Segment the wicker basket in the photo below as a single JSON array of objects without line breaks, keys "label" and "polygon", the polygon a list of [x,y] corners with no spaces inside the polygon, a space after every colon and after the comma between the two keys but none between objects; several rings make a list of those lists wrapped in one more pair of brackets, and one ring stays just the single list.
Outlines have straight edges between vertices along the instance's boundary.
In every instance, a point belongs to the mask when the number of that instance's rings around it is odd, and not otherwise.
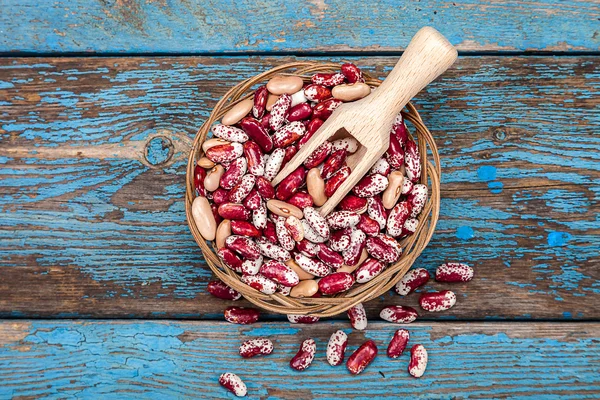
[{"label": "wicker basket", "polygon": [[[265,83],[276,74],[291,74],[301,76],[305,81],[309,81],[312,74],[318,72],[338,72],[341,65],[329,63],[297,62],[279,66],[240,83],[227,92],[216,105],[210,116],[200,128],[195,138],[188,160],[186,180],[186,215],[191,232],[202,251],[207,264],[218,278],[242,294],[248,301],[268,311],[285,314],[311,315],[321,317],[327,317],[339,314],[360,303],[364,303],[389,291],[405,274],[427,245],[433,233],[438,219],[440,203],[440,163],[438,151],[433,138],[413,105],[409,103],[403,113],[404,118],[413,125],[421,156],[422,168],[421,183],[429,185],[429,194],[427,203],[419,216],[419,224],[416,233],[400,241],[404,251],[399,261],[388,267],[374,279],[364,284],[357,284],[350,290],[335,296],[312,298],[293,298],[279,294],[266,295],[244,284],[238,275],[223,265],[217,256],[215,242],[207,242],[196,228],[191,211],[193,201],[196,195],[193,182],[195,162],[203,155],[201,147],[212,125],[222,117],[233,105],[242,100],[253,96],[253,89]],[[373,87],[379,86],[381,81],[364,73],[367,84]],[[434,162],[427,161],[429,156]]]}]

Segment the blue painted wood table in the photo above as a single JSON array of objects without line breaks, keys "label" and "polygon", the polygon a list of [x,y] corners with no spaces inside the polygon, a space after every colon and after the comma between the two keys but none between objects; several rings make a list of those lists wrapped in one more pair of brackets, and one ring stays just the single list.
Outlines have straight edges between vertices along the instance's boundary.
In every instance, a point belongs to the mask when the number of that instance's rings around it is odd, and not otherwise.
[{"label": "blue painted wood table", "polygon": [[[247,382],[250,398],[373,398],[383,397],[466,398],[600,398],[600,43],[600,7],[597,1],[439,1],[420,2],[317,0],[286,2],[123,0],[0,0],[0,318],[0,398],[232,398],[216,381],[222,371],[236,372]],[[279,316],[265,313],[260,324],[240,327],[223,322],[222,311],[229,304],[210,297],[205,288],[211,276],[187,228],[183,203],[186,159],[194,133],[230,85],[277,65],[298,59],[351,61],[384,78],[414,32],[423,25],[437,26],[461,51],[456,66],[414,100],[440,148],[443,169],[441,215],[435,236],[416,264],[431,271],[443,261],[465,261],[475,268],[476,278],[468,284],[454,286],[459,304],[446,313],[425,315],[409,328],[413,339],[429,348],[430,362],[424,378],[414,379],[406,373],[407,355],[393,361],[382,355],[360,376],[350,376],[343,367],[330,368],[324,360],[324,346],[334,328],[349,332],[351,349],[370,337],[384,349],[396,327],[379,321],[377,313],[386,304],[416,305],[416,299],[389,294],[366,304],[371,323],[365,332],[352,331],[344,315],[313,325],[290,325]],[[304,338],[314,337],[320,353],[312,367],[303,373],[292,372],[286,364]],[[241,360],[236,350],[243,338],[271,336],[277,351],[263,359]],[[433,282],[427,289],[443,287]]]}]

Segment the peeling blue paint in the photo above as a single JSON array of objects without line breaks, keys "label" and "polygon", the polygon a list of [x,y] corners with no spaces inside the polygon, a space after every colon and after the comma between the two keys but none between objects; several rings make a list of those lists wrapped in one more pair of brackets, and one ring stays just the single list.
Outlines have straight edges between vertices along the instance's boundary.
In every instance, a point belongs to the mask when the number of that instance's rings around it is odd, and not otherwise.
[{"label": "peeling blue paint", "polygon": [[557,232],[553,231],[548,234],[547,239],[548,245],[553,246],[562,246],[566,245],[568,241],[572,239],[573,237],[570,233],[566,232]]},{"label": "peeling blue paint", "polygon": [[457,228],[456,233],[456,237],[463,240],[468,240],[474,237],[474,230],[469,226],[462,226]]}]

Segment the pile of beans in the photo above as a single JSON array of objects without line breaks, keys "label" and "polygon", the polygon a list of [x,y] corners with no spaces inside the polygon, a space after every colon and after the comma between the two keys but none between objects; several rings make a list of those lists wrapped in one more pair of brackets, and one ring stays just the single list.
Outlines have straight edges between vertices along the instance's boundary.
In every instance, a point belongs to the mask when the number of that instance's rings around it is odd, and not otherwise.
[{"label": "pile of beans", "polygon": [[[347,359],[346,368],[353,375],[359,375],[378,355],[378,345],[371,339],[360,345]],[[473,278],[473,269],[466,264],[456,263],[445,263],[436,268],[435,281],[446,283],[467,282]],[[420,295],[419,304],[423,310],[431,312],[443,311],[452,307],[457,300],[453,291],[445,290],[438,292],[425,292]],[[343,365],[349,340],[348,336],[343,330],[337,330],[331,335],[326,348],[326,360],[332,367]],[[395,287],[395,291],[402,296],[408,295],[428,282],[430,278],[429,272],[421,267],[408,272]],[[302,342],[298,351],[290,361],[290,367],[297,371],[303,371],[311,366],[317,352],[317,346],[314,339],[310,338]],[[242,343],[238,353],[244,358],[270,355],[275,347],[269,338],[255,338]],[[418,317],[417,311],[410,307],[395,305],[381,309],[380,317],[387,321],[399,324],[411,323]],[[422,344],[414,344],[410,350],[410,357],[407,369],[411,376],[418,378],[424,375],[428,361],[428,352]],[[410,339],[410,332],[405,329],[398,329],[389,342],[386,353],[390,359],[397,359],[404,353]],[[225,310],[225,318],[232,323],[248,324],[258,321],[259,312],[253,308],[230,307]],[[246,387],[240,377],[231,373],[224,373],[219,380],[220,384],[238,396],[246,396]],[[363,306],[360,304],[347,312],[353,329],[364,330],[367,326],[366,314]],[[292,323],[312,323],[319,320],[309,316],[287,316]],[[232,293],[227,297],[234,300],[240,296]],[[216,281],[211,283],[213,288],[222,283]]]},{"label": "pile of beans", "polygon": [[253,98],[241,101],[228,111],[211,129],[214,137],[203,142],[204,156],[198,160],[195,169],[194,183],[197,196],[192,204],[192,212],[197,228],[206,240],[215,240],[219,256],[224,265],[241,275],[242,282],[265,294],[279,293],[293,297],[327,296],[345,292],[354,285],[370,281],[401,257],[403,250],[398,241],[416,232],[420,214],[428,198],[427,186],[420,183],[421,161],[417,145],[409,135],[401,114],[397,116],[390,133],[390,148],[329,216],[323,217],[317,209],[333,194],[351,173],[345,159],[360,147],[355,139],[348,137],[323,143],[293,172],[275,187],[270,182],[341,103],[359,100],[372,92],[358,67],[347,62],[338,73],[316,73],[306,85],[299,76],[276,76],[255,91]]}]

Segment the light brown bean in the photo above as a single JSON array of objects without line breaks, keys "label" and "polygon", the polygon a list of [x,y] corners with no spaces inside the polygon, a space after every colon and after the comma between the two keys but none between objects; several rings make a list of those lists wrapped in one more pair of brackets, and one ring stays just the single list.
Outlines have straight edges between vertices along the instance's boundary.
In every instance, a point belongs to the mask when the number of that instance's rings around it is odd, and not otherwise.
[{"label": "light brown bean", "polygon": [[388,179],[388,186],[383,193],[382,198],[382,203],[386,209],[390,209],[394,207],[398,200],[401,194],[402,190],[403,182],[404,178],[402,172],[398,171],[394,171],[389,174]]},{"label": "light brown bean", "polygon": [[344,84],[336,86],[332,89],[332,96],[335,98],[346,102],[358,100],[363,98],[370,94],[370,88],[367,84],[363,83],[355,83],[353,84]]},{"label": "light brown bean", "polygon": [[328,198],[325,194],[325,181],[322,179],[320,169],[316,167],[310,170],[307,175],[306,179],[307,185],[307,189],[312,198],[314,203],[316,207],[322,206],[326,202]]},{"label": "light brown bean", "polygon": [[268,81],[267,85],[266,85],[269,92],[276,95],[280,95],[286,93],[291,95],[297,92],[302,88],[303,84],[302,78],[295,76],[276,75]]},{"label": "light brown bean", "polygon": [[225,247],[225,239],[230,236],[231,236],[232,233],[231,228],[231,221],[227,219],[224,219],[219,225],[216,231],[216,241],[217,249],[221,249],[221,248]]},{"label": "light brown bean", "polygon": [[301,298],[306,297],[310,297],[317,293],[318,289],[318,285],[317,281],[313,280],[302,280],[299,284],[292,288],[290,293],[290,297]]},{"label": "light brown bean", "polygon": [[369,257],[369,255],[366,249],[363,249],[360,257],[358,262],[353,266],[344,265],[340,268],[335,271],[338,272],[344,272],[351,273],[355,271],[358,267],[362,265],[365,260]]},{"label": "light brown bean", "polygon": [[307,272],[298,265],[293,259],[290,259],[285,262],[286,265],[296,272],[296,273],[301,281],[306,280],[310,280],[314,278],[314,275],[311,274]]},{"label": "light brown bean", "polygon": [[267,200],[267,208],[272,212],[277,215],[282,216],[287,218],[288,216],[292,215],[299,219],[303,219],[303,212],[297,207],[283,201],[274,199]]},{"label": "light brown bean", "polygon": [[277,101],[279,98],[279,96],[273,94],[269,94],[267,98],[266,109],[266,110],[270,112],[273,106]]},{"label": "light brown bean", "polygon": [[205,240],[214,240],[216,231],[216,222],[210,204],[206,198],[202,196],[197,196],[192,203],[192,215],[197,228],[200,233]]},{"label": "light brown bean", "polygon": [[222,118],[221,123],[224,125],[233,125],[237,123],[247,115],[252,109],[254,103],[252,99],[246,99],[241,101],[231,108]]},{"label": "light brown bean", "polygon": [[219,183],[221,178],[225,171],[224,166],[217,164],[208,172],[204,182],[205,189],[209,191],[215,191],[219,187]]},{"label": "light brown bean", "polygon": [[202,157],[197,161],[197,165],[201,167],[206,169],[210,169],[214,167],[215,165],[215,163],[206,157]]},{"label": "light brown bean", "polygon": [[205,154],[207,150],[213,147],[221,145],[229,144],[232,143],[228,141],[220,138],[211,138],[202,143],[202,149]]}]

